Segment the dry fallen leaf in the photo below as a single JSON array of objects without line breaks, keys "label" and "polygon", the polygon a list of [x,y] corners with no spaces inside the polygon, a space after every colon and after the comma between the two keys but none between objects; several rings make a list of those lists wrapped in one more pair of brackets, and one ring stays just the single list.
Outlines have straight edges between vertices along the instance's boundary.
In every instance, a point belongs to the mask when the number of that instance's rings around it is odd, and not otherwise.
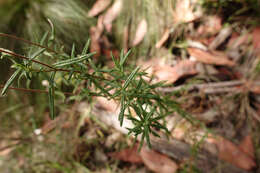
[{"label": "dry fallen leaf", "polygon": [[129,48],[129,27],[128,26],[124,26],[123,39],[123,49],[125,54],[126,54]]},{"label": "dry fallen leaf", "polygon": [[178,165],[172,160],[166,156],[155,151],[146,149],[147,148],[143,147],[140,153],[142,159],[145,165],[152,171],[159,173],[174,173],[177,171],[178,167]]},{"label": "dry fallen leaf", "polygon": [[162,81],[165,80],[167,84],[169,84],[173,83],[179,79],[184,76],[197,74],[196,66],[196,62],[195,62],[188,60],[183,60],[178,63],[173,67],[172,67],[168,65],[163,65],[165,66],[159,65],[155,66],[154,70],[154,74],[158,81]]},{"label": "dry fallen leaf", "polygon": [[97,0],[91,9],[88,13],[89,18],[90,17],[93,17],[104,11],[110,4],[111,2],[111,0]]},{"label": "dry fallen leaf", "polygon": [[144,18],[138,25],[135,36],[133,41],[132,46],[135,46],[139,44],[143,40],[145,35],[147,32],[147,26],[148,28],[147,23],[147,22]]},{"label": "dry fallen leaf", "polygon": [[109,153],[108,155],[119,160],[120,160],[132,163],[143,163],[142,159],[139,153],[138,152],[138,145],[135,145],[135,146],[131,148],[127,148],[122,150],[118,152]]},{"label": "dry fallen leaf", "polygon": [[206,64],[221,65],[233,66],[236,64],[233,61],[229,60],[227,56],[223,53],[218,51],[214,51],[210,52],[204,51],[200,49],[194,48],[188,48],[188,51],[190,55],[194,58],[195,58],[195,60]]},{"label": "dry fallen leaf", "polygon": [[91,52],[95,52],[96,54],[95,53],[94,57],[99,57],[101,53],[101,47],[99,43],[99,41],[101,34],[97,27],[93,26],[90,29],[90,40],[91,38],[90,50]]},{"label": "dry fallen leaf", "polygon": [[248,38],[250,38],[250,34],[246,33],[247,34],[238,35],[238,33],[232,33],[231,38],[230,38],[228,43],[227,46],[233,48],[237,48],[243,44],[248,43],[250,39]]},{"label": "dry fallen leaf", "polygon": [[104,22],[103,20],[106,30],[109,32],[111,32],[112,28],[112,23],[117,17],[120,13],[122,8],[123,3],[122,0],[116,0],[112,6],[113,7],[110,7],[107,11],[104,16]]},{"label": "dry fallen leaf", "polygon": [[260,86],[258,85],[251,85],[253,86],[249,86],[251,87],[249,88],[251,92],[255,93],[256,94],[260,94]]},{"label": "dry fallen leaf", "polygon": [[205,23],[204,24],[199,26],[198,31],[197,31],[199,35],[212,35],[217,33],[222,27],[222,20],[219,16],[213,15],[215,16],[210,16],[206,17]]},{"label": "dry fallen leaf", "polygon": [[197,8],[195,9],[197,0],[191,0],[193,1],[188,0],[184,1],[185,0],[177,0],[175,6],[176,6],[174,11],[173,12],[173,17],[174,23],[190,22],[196,19],[201,16],[201,9]]},{"label": "dry fallen leaf", "polygon": [[119,106],[115,101],[111,99],[111,100],[106,99],[108,98],[102,97],[96,97],[98,104],[98,106],[105,110],[106,111],[113,113],[117,111],[116,110],[120,107]]},{"label": "dry fallen leaf", "polygon": [[170,30],[168,29],[167,28],[164,32],[164,33],[160,40],[156,43],[155,47],[157,48],[161,48],[163,44],[167,41],[170,35]]},{"label": "dry fallen leaf", "polygon": [[219,158],[232,164],[238,167],[246,170],[250,170],[256,166],[256,164],[254,160],[249,156],[242,151],[241,151],[239,147],[228,140],[221,137],[217,137],[219,138],[213,138],[207,139],[208,142],[213,143],[217,146],[218,150],[218,154]]},{"label": "dry fallen leaf", "polygon": [[163,64],[161,60],[157,58],[153,58],[148,61],[144,62],[140,62],[138,63],[145,71],[148,75],[150,78],[153,74],[155,78],[155,82],[164,81],[166,81],[167,84],[170,84],[176,81],[180,78],[184,76],[197,74],[196,66],[196,62],[191,61],[189,60],[185,60],[181,61],[178,63],[173,67],[169,65]]},{"label": "dry fallen leaf", "polygon": [[256,27],[253,31],[252,36],[253,40],[253,44],[254,48],[257,53],[260,53],[260,49],[259,51],[260,47],[260,26],[258,27]]},{"label": "dry fallen leaf", "polygon": [[239,145],[240,150],[247,154],[248,155],[252,158],[254,158],[254,152],[255,154],[254,149],[253,142],[251,136],[252,135],[248,135],[244,137],[242,141]]}]

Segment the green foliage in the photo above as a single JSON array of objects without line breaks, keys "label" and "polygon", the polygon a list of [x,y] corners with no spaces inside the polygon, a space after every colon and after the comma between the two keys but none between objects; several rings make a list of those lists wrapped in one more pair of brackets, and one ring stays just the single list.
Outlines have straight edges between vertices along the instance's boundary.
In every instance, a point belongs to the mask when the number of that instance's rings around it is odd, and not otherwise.
[{"label": "green foliage", "polygon": [[[15,78],[23,76],[30,82],[32,76],[36,76],[49,81],[49,87],[48,91],[50,116],[52,119],[56,117],[54,107],[55,96],[62,94],[61,85],[74,86],[74,91],[68,100],[79,100],[86,99],[91,100],[93,96],[104,97],[108,99],[113,99],[120,103],[121,109],[118,118],[122,127],[125,117],[134,123],[134,128],[128,128],[129,134],[133,134],[136,138],[141,134],[141,146],[145,140],[150,147],[150,134],[159,137],[159,135],[155,130],[160,129],[168,133],[168,131],[164,124],[164,120],[166,116],[176,111],[181,112],[177,103],[168,96],[158,93],[156,89],[165,85],[161,82],[152,84],[146,80],[146,73],[138,67],[132,67],[126,66],[126,60],[130,53],[130,51],[124,55],[121,51],[120,59],[116,59],[111,55],[115,65],[113,68],[102,68],[96,65],[92,60],[93,53],[87,53],[90,41],[88,40],[81,54],[76,55],[75,50],[75,45],[73,45],[70,55],[62,51],[53,41],[52,34],[47,38],[45,34],[40,43],[46,42],[47,46],[51,42],[56,49],[53,50],[41,44],[39,49],[31,49],[30,56],[25,57],[4,49],[0,49],[2,56],[12,60],[12,67],[17,69],[6,83],[2,92],[3,95],[13,82]],[[48,64],[42,63],[39,59],[47,55],[53,62]],[[17,61],[17,58],[21,58],[23,61]]]}]

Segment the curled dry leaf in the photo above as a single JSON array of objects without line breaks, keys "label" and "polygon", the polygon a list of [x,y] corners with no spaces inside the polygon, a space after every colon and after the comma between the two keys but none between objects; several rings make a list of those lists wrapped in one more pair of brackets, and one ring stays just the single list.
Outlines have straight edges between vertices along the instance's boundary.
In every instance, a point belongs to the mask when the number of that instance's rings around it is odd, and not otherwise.
[{"label": "curled dry leaf", "polygon": [[135,146],[131,148],[127,148],[122,150],[118,152],[109,153],[108,155],[111,157],[116,158],[116,159],[132,163],[143,163],[142,159],[139,153],[138,152],[138,147],[136,144]]},{"label": "curled dry leaf", "polygon": [[178,165],[172,160],[168,157],[155,151],[146,149],[147,148],[143,147],[140,153],[142,159],[145,165],[152,171],[159,173],[174,173],[177,171],[178,167]]},{"label": "curled dry leaf", "polygon": [[104,22],[103,20],[106,30],[109,32],[111,32],[112,28],[112,22],[117,18],[121,11],[123,3],[122,0],[116,0],[112,6],[113,7],[110,7],[107,11],[104,16]]},{"label": "curled dry leaf", "polygon": [[253,142],[251,136],[252,135],[248,135],[244,137],[242,141],[239,145],[240,150],[247,154],[248,155],[252,158],[254,158],[254,152],[255,154],[254,149]]},{"label": "curled dry leaf", "polygon": [[155,47],[157,48],[161,48],[163,44],[167,41],[170,35],[170,30],[168,29],[166,29],[163,35],[160,40],[156,43]]},{"label": "curled dry leaf", "polygon": [[252,158],[242,151],[241,151],[239,147],[228,140],[221,137],[217,137],[219,138],[211,138],[207,139],[207,142],[213,143],[217,146],[218,150],[218,157],[223,160],[228,162],[238,167],[246,170],[250,170],[256,166],[256,164],[254,160]]},{"label": "curled dry leaf", "polygon": [[[197,0],[177,0],[175,6],[176,6],[174,11],[173,12],[173,17],[174,23],[190,22],[196,19],[201,16],[201,9],[199,8],[198,7],[196,3],[197,3]],[[196,7],[196,11],[195,9]]]},{"label": "curled dry leaf", "polygon": [[154,70],[154,74],[158,81],[163,81],[165,80],[167,84],[169,84],[173,83],[179,79],[184,76],[197,74],[196,66],[196,62],[195,62],[188,60],[183,60],[178,63],[173,67],[166,65],[162,66],[162,65],[155,66]]},{"label": "curled dry leaf", "polygon": [[148,28],[147,23],[147,22],[144,18],[138,25],[135,36],[133,41],[132,46],[135,46],[139,44],[143,40],[145,35],[147,32],[147,26]]},{"label": "curled dry leaf", "polygon": [[110,4],[111,2],[111,0],[97,0],[96,2],[88,13],[89,18],[90,17],[93,17],[104,11]]},{"label": "curled dry leaf", "polygon": [[207,64],[220,65],[233,66],[236,64],[233,61],[229,60],[227,56],[222,52],[218,51],[214,51],[210,52],[204,51],[200,49],[194,48],[188,48],[188,51],[191,56],[197,61]]}]

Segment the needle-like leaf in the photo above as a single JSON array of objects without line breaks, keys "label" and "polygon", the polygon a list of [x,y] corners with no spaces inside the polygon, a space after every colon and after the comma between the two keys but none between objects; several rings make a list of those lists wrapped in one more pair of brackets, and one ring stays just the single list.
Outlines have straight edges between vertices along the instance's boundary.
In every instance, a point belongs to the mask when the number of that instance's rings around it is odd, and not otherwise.
[{"label": "needle-like leaf", "polygon": [[3,96],[5,94],[8,88],[13,82],[16,77],[21,71],[23,69],[17,69],[8,80],[5,85],[1,93]]}]

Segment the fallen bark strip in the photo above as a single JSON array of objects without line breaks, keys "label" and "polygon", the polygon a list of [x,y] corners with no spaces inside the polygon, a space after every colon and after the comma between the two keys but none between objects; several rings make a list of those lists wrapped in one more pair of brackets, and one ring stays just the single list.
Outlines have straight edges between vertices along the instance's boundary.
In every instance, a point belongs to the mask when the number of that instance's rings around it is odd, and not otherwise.
[{"label": "fallen bark strip", "polygon": [[[167,139],[157,138],[151,137],[151,143],[153,148],[158,151],[173,158],[174,159],[181,162],[189,160],[193,157],[191,151],[192,147],[188,144],[181,141],[179,141],[175,139],[165,140]],[[204,172],[206,173],[208,172],[212,172],[231,173],[249,173],[251,172],[236,167],[230,164],[220,160],[215,156],[204,150],[200,150],[196,156],[193,160],[196,166]],[[124,121],[123,127],[120,127],[119,122],[115,113],[112,113],[100,110],[94,109],[94,113],[98,119],[99,119],[106,124],[113,127],[122,133],[126,134],[127,132],[128,131],[124,128],[127,127],[132,127],[131,121]]]}]

